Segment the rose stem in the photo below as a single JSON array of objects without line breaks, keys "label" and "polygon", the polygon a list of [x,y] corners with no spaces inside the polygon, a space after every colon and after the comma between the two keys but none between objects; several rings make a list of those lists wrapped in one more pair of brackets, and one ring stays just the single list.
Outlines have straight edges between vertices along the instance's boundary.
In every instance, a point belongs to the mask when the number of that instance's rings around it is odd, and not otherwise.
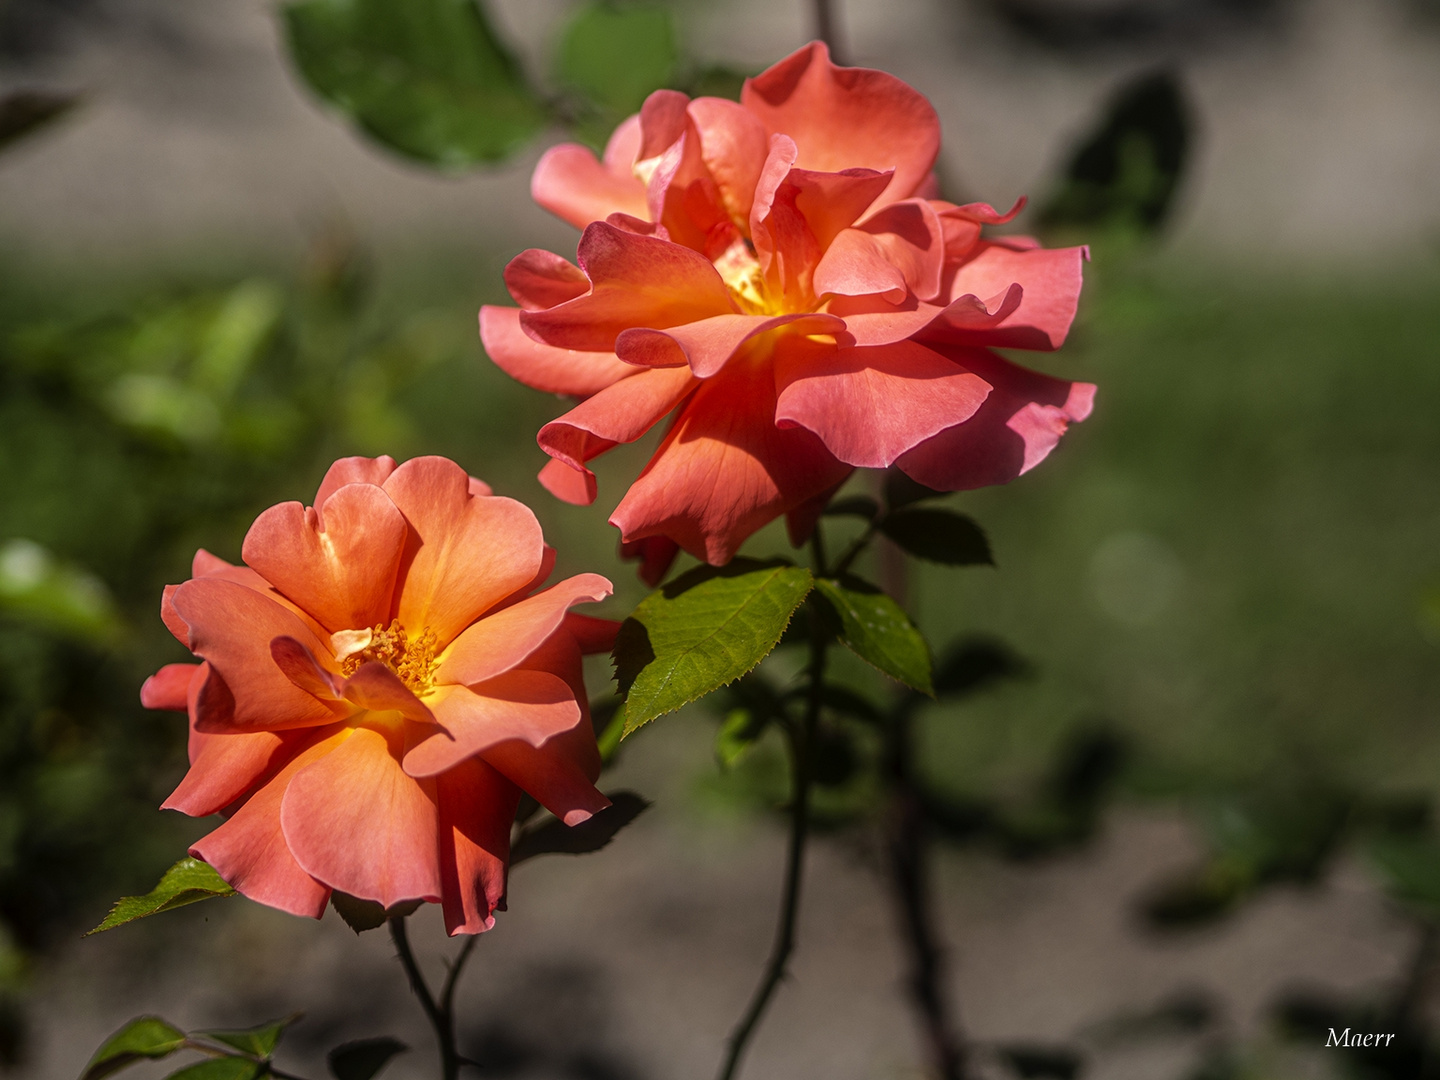
[{"label": "rose stem", "polygon": [[455,1045],[453,1018],[449,1008],[456,977],[473,944],[473,937],[461,952],[447,979],[441,1003],[437,1004],[429,989],[419,968],[410,945],[404,915],[388,919],[392,939],[411,986],[436,1034],[440,1049],[443,1080],[458,1080],[461,1061]]},{"label": "rose stem", "polygon": [[[776,989],[785,975],[789,958],[793,950],[808,827],[811,774],[811,752],[823,697],[823,685],[829,637],[813,604],[810,609],[810,647],[808,696],[805,716],[798,730],[793,723],[785,725],[792,774],[791,824],[781,913],[772,950],[765,972],[745,1013],[729,1037],[727,1054],[718,1080],[730,1080],[736,1075],[741,1057]],[[823,541],[818,522],[811,540],[816,575],[826,574]]]}]

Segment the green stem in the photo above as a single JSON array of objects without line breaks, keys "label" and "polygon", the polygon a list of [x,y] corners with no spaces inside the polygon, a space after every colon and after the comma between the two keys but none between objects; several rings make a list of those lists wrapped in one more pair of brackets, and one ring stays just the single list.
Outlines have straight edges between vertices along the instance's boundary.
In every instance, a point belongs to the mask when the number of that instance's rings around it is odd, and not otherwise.
[{"label": "green stem", "polygon": [[[442,1080],[458,1080],[461,1060],[455,1045],[453,1018],[449,1009],[449,998],[454,989],[453,982],[460,966],[460,961],[452,969],[441,1004],[433,996],[419,968],[410,945],[404,916],[389,918],[388,923],[397,953],[411,986],[435,1032],[441,1055]],[[470,945],[461,953],[461,962],[468,956]]]},{"label": "green stem", "polygon": [[[810,657],[808,667],[809,683],[806,710],[798,730],[794,723],[785,725],[792,775],[791,820],[781,912],[771,953],[764,973],[743,1016],[730,1035],[726,1057],[717,1080],[731,1080],[737,1073],[741,1058],[786,971],[794,946],[809,820],[812,748],[821,710],[829,636],[817,611],[812,605],[810,611]],[[823,542],[818,524],[811,540],[816,574],[822,576],[826,573]]]}]

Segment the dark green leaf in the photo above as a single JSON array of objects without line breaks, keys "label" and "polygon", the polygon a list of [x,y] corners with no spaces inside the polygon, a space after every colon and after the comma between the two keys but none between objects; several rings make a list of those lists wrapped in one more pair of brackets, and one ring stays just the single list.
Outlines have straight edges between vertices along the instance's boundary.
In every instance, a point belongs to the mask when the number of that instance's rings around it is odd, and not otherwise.
[{"label": "dark green leaf", "polygon": [[904,550],[920,558],[950,566],[993,565],[993,560],[986,535],[970,517],[945,509],[912,507],[893,512],[882,519],[879,526],[882,532]]},{"label": "dark green leaf", "polygon": [[586,854],[603,849],[620,830],[637,818],[651,804],[634,792],[620,791],[608,795],[612,805],[581,824],[569,827],[557,819],[550,819],[539,825],[525,830],[512,845],[510,863],[512,867],[528,859],[545,854]]},{"label": "dark green leaf", "polygon": [[1107,108],[1096,129],[1076,148],[1060,188],[1039,213],[1044,226],[1125,225],[1151,231],[1159,227],[1169,214],[1188,153],[1191,122],[1181,86],[1172,72],[1164,71],[1144,75],[1122,88]]},{"label": "dark green leaf", "polygon": [[935,693],[942,698],[967,696],[1006,678],[1020,678],[1029,674],[1030,666],[1007,646],[1000,642],[987,640],[972,640],[952,645],[936,668],[934,683]]},{"label": "dark green leaf", "polygon": [[871,522],[879,512],[879,505],[874,498],[863,495],[856,495],[833,501],[824,508],[823,514],[827,516],[849,516],[858,517]]},{"label": "dark green leaf", "polygon": [[290,50],[299,69],[314,90],[381,143],[409,157],[448,169],[503,160],[521,148],[548,123],[548,116],[516,62],[492,30],[476,0],[300,0],[283,9]]},{"label": "dark green leaf", "polygon": [[1385,878],[1390,891],[1397,899],[1433,914],[1440,914],[1440,847],[1433,838],[1426,836],[1407,837],[1397,836],[1383,836],[1370,841],[1368,853]]},{"label": "dark green leaf", "polygon": [[199,1037],[222,1043],[250,1055],[261,1058],[268,1058],[272,1056],[284,1030],[299,1019],[302,1014],[296,1013],[281,1019],[247,1029],[237,1030],[211,1030],[193,1033]]},{"label": "dark green leaf", "polygon": [[67,112],[76,105],[79,99],[71,95],[61,95],[38,91],[15,91],[0,98],[0,149],[39,129]]},{"label": "dark green leaf", "polygon": [[243,1057],[234,1056],[214,1058],[196,1063],[169,1074],[166,1080],[255,1080],[268,1071],[263,1063]]},{"label": "dark green leaf", "polygon": [[417,910],[422,902],[418,900],[398,903],[388,910],[377,902],[355,897],[335,890],[331,897],[332,907],[356,934],[379,928],[391,917],[405,917]]},{"label": "dark green leaf", "polygon": [[787,564],[764,564],[738,559],[724,568],[700,567],[685,574],[641,602],[621,628],[614,651],[617,679],[626,698],[625,733],[731,682],[753,669],[775,646],[794,613],[813,586],[810,571]]},{"label": "dark green leaf", "polygon": [[409,1049],[407,1045],[392,1037],[384,1036],[346,1043],[330,1051],[326,1058],[331,1074],[338,1080],[370,1080],[396,1055]]},{"label": "dark green leaf", "polygon": [[143,896],[122,897],[102,922],[85,936],[107,930],[144,917],[215,897],[234,895],[234,891],[211,867],[197,859],[188,857],[179,861],[166,872],[153,891]]},{"label": "dark green leaf", "polygon": [[744,708],[736,708],[728,712],[717,733],[714,745],[715,757],[723,768],[730,768],[742,759],[768,727],[770,717],[768,713],[754,711]]},{"label": "dark green leaf", "polygon": [[607,3],[591,3],[581,7],[570,20],[562,36],[556,62],[556,80],[568,89],[578,92],[616,120],[638,111],[649,93],[670,84],[678,56],[672,14],[659,7],[617,7]]},{"label": "dark green leaf", "polygon": [[82,1074],[81,1080],[98,1080],[143,1059],[156,1059],[166,1057],[181,1047],[186,1039],[184,1033],[160,1018],[147,1016],[132,1020],[108,1038],[96,1052]]},{"label": "dark green leaf", "polygon": [[887,675],[926,694],[932,694],[931,663],[928,647],[922,635],[895,601],[875,587],[857,578],[847,577],[840,580],[821,579],[816,582],[816,588],[832,608],[839,622],[841,640],[857,655]]}]

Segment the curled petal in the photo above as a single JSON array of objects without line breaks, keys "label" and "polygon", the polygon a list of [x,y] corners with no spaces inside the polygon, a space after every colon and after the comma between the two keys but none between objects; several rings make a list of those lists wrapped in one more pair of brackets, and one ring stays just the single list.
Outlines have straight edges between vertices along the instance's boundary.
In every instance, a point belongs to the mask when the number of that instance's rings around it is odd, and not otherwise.
[{"label": "curled petal", "polygon": [[922,300],[932,300],[942,288],[942,271],[947,254],[946,237],[940,218],[927,202],[916,199],[891,204],[868,218],[858,229],[871,237],[889,261],[901,272],[909,290]]},{"label": "curled petal", "polygon": [[411,776],[437,776],[462,761],[507,740],[517,740],[542,748],[550,739],[577,726],[582,717],[573,689],[566,681],[548,672],[511,671],[473,686],[441,686],[431,695],[433,710],[441,727],[410,748],[404,759],[404,768]]},{"label": "curled petal", "polygon": [[611,351],[620,332],[635,326],[665,328],[735,310],[723,281],[708,258],[688,248],[661,239],[628,233],[602,221],[587,226],[579,247],[579,262],[594,285],[588,294],[544,311],[522,312],[519,322],[533,338],[553,346],[588,351]]},{"label": "curled petal", "polygon": [[699,134],[702,160],[717,188],[721,202],[733,223],[743,226],[748,222],[755,190],[768,153],[769,135],[762,123],[739,103],[721,98],[702,97],[690,101],[687,111]]},{"label": "curled petal", "polygon": [[203,736],[186,775],[160,808],[179,811],[193,817],[202,817],[218,812],[249,793],[265,776],[295,753],[297,742],[309,741],[309,732],[285,733],[262,731],[243,734]]},{"label": "curled petal", "polygon": [[521,326],[519,309],[486,305],[480,311],[480,336],[487,354],[495,364],[517,381],[543,392],[586,397],[599,391],[619,379],[633,373],[633,368],[616,357],[613,352],[593,352],[561,348],[540,343],[527,335]]},{"label": "curled petal", "polygon": [[817,334],[844,335],[847,327],[841,318],[821,313],[796,313],[772,316],[731,314],[717,315],[666,330],[636,328],[624,331],[616,341],[616,355],[631,365],[663,367],[687,364],[695,376],[705,379],[715,374],[742,349],[763,335],[784,328],[784,333],[806,335]]},{"label": "curled petal", "polygon": [[860,296],[878,295],[893,305],[904,301],[909,291],[905,273],[890,258],[875,236],[857,229],[846,229],[839,234],[820,260],[814,271],[813,288],[817,295]]},{"label": "curled petal", "polygon": [[1057,350],[1063,343],[1076,313],[1082,281],[1082,262],[1089,256],[1086,248],[1047,249],[1019,244],[1008,237],[1004,242],[981,242],[970,259],[957,267],[945,288],[945,295],[956,298],[964,296],[991,297],[1002,294],[1013,285],[1019,285],[1024,299],[998,325],[974,328],[959,326],[945,332],[945,338],[958,344],[1042,350]]},{"label": "curled petal", "polygon": [[828,355],[794,351],[777,356],[776,380],[779,391],[775,420],[813,430],[840,461],[859,467],[885,468],[919,442],[974,415],[989,392],[989,384],[950,359],[909,341],[880,347],[838,349]]},{"label": "curled petal", "polygon": [[547,151],[539,161],[532,176],[531,193],[536,203],[581,230],[594,221],[602,221],[612,213],[620,212],[643,217],[647,214],[644,185],[627,171],[623,174],[613,171],[595,157],[592,151],[577,144],[562,144]]},{"label": "curled petal", "polygon": [[[341,459],[332,464],[323,478],[312,505],[321,508],[336,491],[349,484],[360,484],[381,485],[397,467],[395,460],[388,456],[373,458],[355,456]],[[210,556],[219,566],[212,568],[217,570],[230,565]],[[197,553],[197,565],[193,571],[194,576],[201,576],[203,572],[198,565],[199,557]]]},{"label": "curled petal", "polygon": [[434,716],[397,675],[382,663],[370,662],[364,664],[344,682],[342,692],[344,697],[362,709],[378,712],[396,711],[414,723],[435,724]]},{"label": "curled petal", "polygon": [[539,525],[530,509],[508,498],[471,496],[466,472],[446,458],[420,457],[404,462],[386,482],[385,489],[415,531],[403,561],[396,610],[402,625],[415,636],[430,628],[442,649],[481,614],[535,578],[543,560],[544,544]]},{"label": "curled petal", "polygon": [[[543,487],[557,498],[572,505],[589,506],[595,501],[598,492],[596,477],[592,470],[582,466],[578,468],[560,459],[551,459],[540,471],[537,478]],[[614,443],[601,447],[589,447],[597,453],[613,448]]]},{"label": "curled petal", "polygon": [[971,294],[960,295],[944,307],[920,301],[912,294],[900,303],[890,304],[881,296],[838,296],[829,305],[830,312],[844,318],[848,334],[860,346],[875,346],[895,343],[917,336],[944,336],[952,332],[975,335],[1000,329],[1023,302],[1023,290],[1017,283],[986,300]]},{"label": "curled petal", "polygon": [[1068,382],[1025,369],[987,351],[935,345],[991,384],[991,394],[971,420],[936,434],[897,459],[900,468],[918,482],[938,490],[966,490],[1010,481],[1039,464],[1057,444],[1070,423],[1082,421],[1090,414],[1095,388],[1092,384]]},{"label": "curled petal", "polygon": [[507,288],[515,302],[526,310],[540,310],[574,299],[588,291],[590,284],[584,273],[576,266],[560,256],[542,249],[528,249],[510,261],[503,274]]},{"label": "curled petal", "polygon": [[142,684],[140,698],[142,706],[148,709],[182,711],[187,709],[188,693],[192,678],[199,672],[202,664],[176,663],[164,666]]},{"label": "curled petal", "polygon": [[283,797],[280,816],[285,842],[301,867],[317,880],[351,895],[389,907],[405,900],[440,901],[442,893],[437,849],[438,817],[433,782],[415,780],[400,767],[404,738],[398,729],[381,730],[351,727],[333,751],[295,772]]},{"label": "curled petal", "polygon": [[435,676],[437,683],[474,685],[502,674],[522,663],[560,627],[569,608],[578,603],[597,602],[611,595],[613,587],[607,579],[595,574],[582,574],[567,579],[533,596],[515,603],[472,625],[443,653]]},{"label": "curled petal", "polygon": [[246,562],[302,609],[311,614],[330,632],[385,623],[399,565],[409,532],[406,521],[382,488],[369,484],[350,484],[336,490],[320,508],[306,508],[297,502],[282,503],[263,512],[247,533],[242,550]]},{"label": "curled petal", "polygon": [[799,148],[798,166],[828,173],[854,166],[895,172],[878,205],[910,198],[926,180],[937,158],[940,141],[939,119],[924,96],[895,77],[875,70],[835,67],[824,44],[815,41],[745,83],[740,102],[773,132],[789,135]]},{"label": "curled petal", "polygon": [[[532,796],[567,825],[579,824],[610,805],[610,801],[595,788],[593,780],[598,774],[598,765],[594,777],[552,743],[539,750],[525,741],[513,740],[498,744],[482,753],[483,759]],[[576,742],[588,745],[593,753],[594,734],[576,727]]]},{"label": "curled petal", "polygon": [[588,461],[619,443],[635,441],[672,410],[698,384],[689,367],[679,366],[641,370],[587,399],[559,418],[543,427],[537,437],[538,443],[548,454],[575,469],[582,469]]},{"label": "curled petal", "polygon": [[504,899],[511,827],[520,796],[519,788],[482,761],[471,758],[435,779],[439,816],[440,862],[443,913],[447,934],[478,933],[490,929],[494,923],[493,912]]},{"label": "curled petal", "polygon": [[641,581],[653,588],[658,586],[668,573],[681,549],[678,543],[666,536],[649,536],[637,540],[620,542],[619,553],[622,559],[635,559],[640,561],[638,572]]}]

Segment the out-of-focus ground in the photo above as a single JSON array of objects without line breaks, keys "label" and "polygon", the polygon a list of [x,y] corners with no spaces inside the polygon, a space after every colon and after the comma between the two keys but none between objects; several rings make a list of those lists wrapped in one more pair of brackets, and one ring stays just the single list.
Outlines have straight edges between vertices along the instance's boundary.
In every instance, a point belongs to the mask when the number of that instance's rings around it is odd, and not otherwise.
[{"label": "out-of-focus ground", "polygon": [[[1399,0],[1297,0],[1254,22],[1217,23],[1108,47],[1053,51],[956,2],[840,4],[853,59],[892,70],[932,96],[945,124],[947,180],[967,195],[1001,204],[1044,189],[1113,86],[1155,62],[1175,62],[1193,99],[1201,136],[1153,287],[1143,266],[1126,280],[1098,278],[1072,347],[1055,365],[1102,383],[1101,410],[1044,473],[968,504],[993,533],[1003,573],[954,588],[927,570],[913,591],[927,630],[979,627],[1003,633],[1040,665],[1036,687],[931,736],[933,756],[967,783],[989,768],[1026,779],[1027,753],[1082,711],[1101,710],[1186,759],[1238,776],[1291,757],[1325,761],[1348,782],[1434,788],[1436,655],[1414,624],[1415,595],[1435,571],[1440,505],[1417,462],[1434,461],[1433,320],[1419,323],[1440,240],[1440,33]],[[442,179],[376,152],[322,110],[290,76],[268,5],[249,0],[102,0],[50,6],[45,45],[0,63],[0,83],[85,91],[81,110],[0,160],[0,241],[14,259],[83,274],[141,274],[150,266],[296,261],[318,228],[340,218],[385,261],[423,266],[427,252],[467,250],[478,299],[494,299],[494,270],[519,247],[566,248],[575,235],[529,202],[526,180],[536,152],[494,172]],[[538,861],[516,872],[510,910],[482,943],[463,990],[469,1046],[505,1076],[656,1080],[708,1074],[769,949],[782,854],[774,820],[711,810],[695,790],[708,766],[710,723],[688,713],[644,732],[608,786],[635,786],[658,804],[602,856]],[[946,851],[936,873],[963,1026],[980,1042],[1083,1039],[1098,1079],[1181,1078],[1207,1047],[1196,1037],[1107,1044],[1101,1022],[1194,991],[1220,1001],[1222,1024],[1205,1039],[1259,1034],[1277,991],[1306,983],[1341,992],[1376,990],[1398,978],[1414,941],[1363,865],[1347,858],[1314,888],[1277,887],[1218,927],[1162,938],[1139,927],[1134,901],[1199,851],[1194,833],[1171,808],[1124,803],[1090,848],[1029,865]],[[320,1076],[322,1049],[348,1038],[393,1031],[418,1049],[391,1067],[395,1077],[430,1075],[429,1038],[381,934],[356,939],[331,914],[317,927],[235,900],[200,906],[58,949],[35,968],[27,1080],[67,1080],[108,1032],[139,1011],[161,1013],[182,1024],[236,1026],[307,1008],[290,1040],[295,1071]],[[755,1044],[747,1075],[755,1079],[920,1077],[921,1052],[903,996],[892,916],[864,845],[827,838],[815,844],[796,969]],[[730,1],[680,7],[688,48],[702,57],[761,66],[806,39],[804,4]],[[561,2],[495,5],[529,62],[541,66]],[[540,516],[563,550],[610,551],[582,513],[546,505]],[[1329,282],[1329,293],[1241,302],[1248,274]],[[483,386],[515,414],[486,413],[501,436],[549,406],[495,378]],[[1330,1058],[1275,1049],[1274,1076],[1324,1077]],[[1185,300],[1189,265],[1243,284]],[[436,919],[421,915],[421,944],[438,971]],[[1272,351],[1248,368],[1245,340],[1265,333]],[[1152,592],[1137,599],[1115,575],[1149,574]],[[471,469],[529,476],[533,459]],[[1416,297],[1391,284],[1418,279]]]}]

